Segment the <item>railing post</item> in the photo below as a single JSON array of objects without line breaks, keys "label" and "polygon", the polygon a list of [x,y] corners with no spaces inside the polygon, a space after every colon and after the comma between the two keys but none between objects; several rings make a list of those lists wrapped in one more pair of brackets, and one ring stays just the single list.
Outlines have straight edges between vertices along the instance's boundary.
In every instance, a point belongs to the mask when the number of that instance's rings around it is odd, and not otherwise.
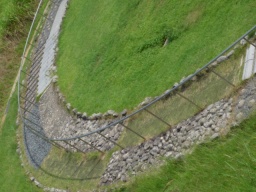
[{"label": "railing post", "polygon": [[165,124],[169,126],[170,127],[172,126],[161,118],[157,116],[153,113],[147,109],[145,108],[144,110],[147,112],[161,121]]},{"label": "railing post", "polygon": [[127,129],[135,134],[143,139],[144,139],[145,142],[146,138],[141,135],[130,128],[122,123],[123,122],[118,123]]},{"label": "railing post", "polygon": [[124,147],[123,147],[116,142],[108,138],[99,132],[96,133],[98,134],[106,139],[116,145],[122,149],[124,149]]}]

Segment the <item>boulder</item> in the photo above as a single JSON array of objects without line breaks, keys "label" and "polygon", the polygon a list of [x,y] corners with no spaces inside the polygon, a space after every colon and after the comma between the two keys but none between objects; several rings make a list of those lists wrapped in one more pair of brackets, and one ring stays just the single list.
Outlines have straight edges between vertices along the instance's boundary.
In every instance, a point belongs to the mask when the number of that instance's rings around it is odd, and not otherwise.
[{"label": "boulder", "polygon": [[227,56],[221,56],[216,60],[218,64],[219,63],[220,63],[226,60],[227,60]]},{"label": "boulder", "polygon": [[234,50],[232,50],[228,53],[227,53],[226,57],[227,55],[227,58],[229,58],[234,54]]},{"label": "boulder", "polygon": [[146,97],[142,103],[141,102],[140,106],[145,106],[149,104],[153,99],[150,97]]},{"label": "boulder", "polygon": [[56,74],[54,77],[53,75],[52,82],[55,83],[58,81],[58,76]]},{"label": "boulder", "polygon": [[253,107],[255,104],[255,100],[253,99],[251,99],[248,104],[249,107]]},{"label": "boulder", "polygon": [[125,109],[121,112],[121,116],[123,116],[123,117],[127,115],[127,109]]},{"label": "boulder", "polygon": [[240,108],[244,106],[245,100],[240,100],[238,104],[238,108]]},{"label": "boulder", "polygon": [[71,104],[69,103],[67,103],[66,106],[68,110],[71,110]]},{"label": "boulder", "polygon": [[82,117],[85,121],[87,118],[88,117],[86,112],[85,111],[82,115]]}]

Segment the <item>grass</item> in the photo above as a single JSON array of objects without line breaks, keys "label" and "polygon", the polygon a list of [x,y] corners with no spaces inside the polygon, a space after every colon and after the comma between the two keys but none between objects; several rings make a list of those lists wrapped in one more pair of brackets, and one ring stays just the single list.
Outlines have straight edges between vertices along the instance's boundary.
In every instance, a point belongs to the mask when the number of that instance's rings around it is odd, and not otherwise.
[{"label": "grass", "polygon": [[[109,108],[120,112],[125,108],[132,109],[136,106],[147,96],[155,96],[161,94],[184,76],[194,72],[197,68],[201,67],[244,33],[255,24],[255,18],[253,14],[256,4],[254,0],[220,1],[204,1],[200,0],[181,2],[177,0],[148,1],[134,0],[123,2],[116,0],[108,0],[103,2],[98,0],[93,1],[73,0],[70,4],[63,25],[59,45],[59,51],[57,61],[59,81],[60,88],[67,100],[80,111],[84,111],[89,113],[100,112],[105,113]],[[169,38],[169,44],[163,48],[164,41]]]},{"label": "grass", "polygon": [[256,145],[256,116],[255,114],[237,127],[234,127],[228,135],[222,138],[206,143],[200,145],[196,147],[192,154],[188,154],[182,160],[168,160],[164,166],[157,170],[151,170],[150,173],[142,174],[129,183],[115,191],[124,192],[133,191],[140,192],[149,191],[176,192],[180,191],[185,192],[187,191],[192,192],[209,191],[213,192],[230,191],[256,191],[256,153],[255,149]]},{"label": "grass", "polygon": [[17,73],[20,61],[20,58],[30,22],[33,17],[32,15],[37,1],[33,0],[0,0],[0,117],[2,116],[6,102],[14,80]]},{"label": "grass", "polygon": [[[166,122],[172,126],[194,115],[203,109],[210,104],[218,101],[225,97],[230,96],[239,86],[241,82],[242,71],[243,69],[240,65],[240,61],[242,56],[245,52],[245,47],[244,47],[237,50],[233,56],[228,60],[224,62],[219,65],[213,70],[223,77],[227,78],[231,82],[236,86],[236,88],[232,87],[222,79],[217,76],[211,72],[207,73],[202,77],[196,81],[194,81],[185,89],[178,92],[187,98],[188,98],[198,106],[196,106],[180,96],[176,94],[167,99],[163,99],[155,104],[149,107],[148,110],[152,112]],[[137,115],[127,122],[128,127],[139,133],[141,135],[148,139],[160,134],[170,128],[170,127],[145,111],[144,111],[137,114]],[[130,131],[126,130],[123,134],[122,139],[118,142],[123,146],[132,146],[142,142],[143,139],[134,134]],[[200,108],[196,107],[199,106]]]},{"label": "grass", "polygon": [[33,186],[29,180],[28,176],[26,176],[24,168],[21,167],[21,162],[17,153],[16,152],[17,147],[16,132],[17,128],[16,121],[18,104],[17,101],[17,93],[16,91],[11,99],[9,111],[6,120],[0,133],[0,170],[0,191],[7,192],[7,191],[20,192],[26,191],[27,192],[33,192],[40,191],[34,184]]},{"label": "grass", "polygon": [[[52,148],[50,152],[43,162],[40,169],[36,169],[30,165],[27,159],[24,159],[24,165],[33,175],[38,181],[44,185],[61,189],[67,189],[73,191],[79,191],[83,192],[87,191],[91,191],[99,187],[100,177],[103,173],[110,159],[113,152],[117,150],[116,148],[113,149],[104,154],[104,155],[98,152],[91,152],[84,154],[76,152],[77,153],[68,152],[61,150],[57,148]],[[22,152],[25,156],[24,146],[22,148]]]}]

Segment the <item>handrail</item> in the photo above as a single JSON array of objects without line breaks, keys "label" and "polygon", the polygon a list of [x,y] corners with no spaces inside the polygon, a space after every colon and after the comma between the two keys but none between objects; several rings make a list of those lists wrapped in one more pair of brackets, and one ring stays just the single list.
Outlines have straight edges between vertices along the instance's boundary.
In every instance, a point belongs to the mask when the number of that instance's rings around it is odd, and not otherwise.
[{"label": "handrail", "polygon": [[[152,105],[165,97],[170,94],[174,92],[178,89],[183,85],[189,81],[195,76],[199,74],[202,71],[207,68],[215,61],[226,52],[229,50],[248,35],[250,33],[254,30],[256,29],[256,25],[239,38],[233,43],[225,49],[201,68],[187,78],[176,86],[169,90],[164,94],[153,100],[148,104],[144,106],[130,114],[120,119],[113,122],[108,125],[97,129],[88,133],[77,136],[66,138],[48,138],[49,141],[68,141],[81,138],[100,132],[118,124],[120,124],[124,121],[146,109]],[[29,33],[26,42],[23,53],[22,58],[19,75],[19,80],[18,87],[19,95],[18,100],[19,108],[20,110],[20,77],[21,71],[25,62],[24,63],[24,58],[27,47],[28,41],[32,32],[32,29],[34,25],[38,12],[43,1],[44,0],[40,0],[35,16],[31,25]],[[22,114],[20,114],[22,118]]]},{"label": "handrail", "polygon": [[168,91],[167,92],[156,99],[152,101],[148,104],[144,106],[132,113],[104,127],[103,127],[82,135],[68,138],[63,138],[59,139],[53,138],[49,138],[49,140],[54,141],[65,141],[72,140],[88,136],[95,133],[99,132],[116,125],[133,116],[149,107],[160,100],[178,89],[183,85],[189,81],[195,76],[199,74],[202,70],[206,69],[211,64],[215,61],[227,51],[237,44],[239,42],[251,32],[256,29],[256,25],[249,30],[232,44],[229,46],[214,58],[188,78],[184,81],[180,83],[179,84]]},{"label": "handrail", "polygon": [[[29,31],[26,41],[23,51],[22,55],[21,60],[19,71],[18,78],[18,99],[19,113],[20,111],[21,113],[20,106],[20,83],[21,71],[23,68],[25,61],[25,54],[26,52],[29,39],[32,32],[33,26],[34,28],[35,21],[37,17],[39,11],[43,1],[45,0],[40,0],[40,1],[37,8],[36,12],[31,25]],[[22,114],[20,113],[21,118],[22,116]]]}]

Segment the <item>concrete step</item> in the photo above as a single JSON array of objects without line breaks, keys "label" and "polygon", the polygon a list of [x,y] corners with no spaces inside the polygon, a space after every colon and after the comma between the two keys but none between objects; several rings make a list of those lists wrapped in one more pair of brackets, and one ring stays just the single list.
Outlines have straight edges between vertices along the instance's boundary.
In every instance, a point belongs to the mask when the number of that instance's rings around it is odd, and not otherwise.
[{"label": "concrete step", "polygon": [[251,45],[247,48],[246,53],[244,67],[242,79],[243,80],[249,79],[252,75],[256,73],[256,62],[255,55],[256,57],[255,51],[255,47],[252,45]]}]

